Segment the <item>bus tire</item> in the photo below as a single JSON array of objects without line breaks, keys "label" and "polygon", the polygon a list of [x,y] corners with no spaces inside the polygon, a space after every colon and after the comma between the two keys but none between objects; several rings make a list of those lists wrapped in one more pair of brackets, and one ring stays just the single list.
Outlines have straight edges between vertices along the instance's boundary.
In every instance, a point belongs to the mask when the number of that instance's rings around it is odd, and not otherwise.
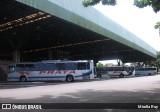
[{"label": "bus tire", "polygon": [[66,81],[69,82],[74,82],[74,77],[71,75],[67,75],[66,77]]},{"label": "bus tire", "polygon": [[124,78],[124,74],[120,74],[119,77],[120,78]]},{"label": "bus tire", "polygon": [[101,78],[102,77],[101,74],[97,74],[97,78]]},{"label": "bus tire", "polygon": [[20,82],[27,82],[27,80],[26,76],[21,76],[20,78]]},{"label": "bus tire", "polygon": [[153,74],[149,73],[148,75],[151,76]]}]

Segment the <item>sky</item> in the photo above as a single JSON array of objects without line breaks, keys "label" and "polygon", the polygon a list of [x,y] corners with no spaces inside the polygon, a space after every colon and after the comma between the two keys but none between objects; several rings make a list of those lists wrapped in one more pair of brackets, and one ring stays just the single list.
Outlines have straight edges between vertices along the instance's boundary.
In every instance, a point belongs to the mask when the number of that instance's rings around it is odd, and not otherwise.
[{"label": "sky", "polygon": [[160,36],[159,31],[158,29],[154,29],[154,24],[155,26],[156,22],[160,21],[160,11],[157,13],[154,12],[152,8],[152,7],[139,8],[133,5],[134,0],[117,0],[117,5],[115,6],[111,6],[105,5],[105,6],[100,3],[100,4],[93,6],[95,8],[100,11],[105,15],[125,28],[140,38],[158,51],[160,51]]}]

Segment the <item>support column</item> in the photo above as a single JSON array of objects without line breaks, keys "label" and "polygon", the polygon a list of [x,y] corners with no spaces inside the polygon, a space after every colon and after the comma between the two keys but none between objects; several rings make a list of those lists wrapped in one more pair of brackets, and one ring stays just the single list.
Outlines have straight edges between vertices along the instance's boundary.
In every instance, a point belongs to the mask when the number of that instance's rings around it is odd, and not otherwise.
[{"label": "support column", "polygon": [[96,67],[97,62],[98,64],[98,59],[95,58],[94,61],[94,67]]},{"label": "support column", "polygon": [[119,59],[117,59],[117,63],[119,67],[120,65],[121,60]]},{"label": "support column", "polygon": [[15,50],[14,52],[13,50],[13,62],[20,62],[20,51],[19,50]]}]

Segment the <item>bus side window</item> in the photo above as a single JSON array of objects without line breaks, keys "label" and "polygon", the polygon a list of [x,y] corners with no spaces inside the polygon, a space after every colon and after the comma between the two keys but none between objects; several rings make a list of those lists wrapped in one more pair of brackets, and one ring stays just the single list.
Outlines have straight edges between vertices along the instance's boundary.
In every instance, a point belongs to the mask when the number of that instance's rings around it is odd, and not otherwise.
[{"label": "bus side window", "polygon": [[25,64],[24,72],[25,71],[34,71],[34,64]]},{"label": "bus side window", "polygon": [[24,64],[17,64],[16,67],[16,71],[24,71]]},{"label": "bus side window", "polygon": [[108,67],[108,71],[113,71],[113,67]]},{"label": "bus side window", "polygon": [[59,70],[66,70],[65,65],[65,63],[56,63],[56,69]]},{"label": "bus side window", "polygon": [[66,69],[67,70],[76,70],[77,66],[76,67],[76,63],[66,63],[66,67],[65,65]]},{"label": "bus side window", "polygon": [[86,63],[84,62],[78,62],[77,65],[77,69],[80,70],[86,70]]},{"label": "bus side window", "polygon": [[58,70],[56,68],[56,64],[54,63],[46,63],[45,66],[46,64],[45,70]]},{"label": "bus side window", "polygon": [[43,63],[36,63],[35,66],[35,71],[44,71],[45,69],[45,64]]}]

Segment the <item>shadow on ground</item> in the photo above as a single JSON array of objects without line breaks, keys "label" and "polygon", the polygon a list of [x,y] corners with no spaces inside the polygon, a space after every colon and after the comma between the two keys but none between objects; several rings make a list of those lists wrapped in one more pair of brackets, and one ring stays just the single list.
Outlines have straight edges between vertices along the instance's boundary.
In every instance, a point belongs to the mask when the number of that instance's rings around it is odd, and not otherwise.
[{"label": "shadow on ground", "polygon": [[[83,91],[78,91],[75,93],[69,93],[61,95],[55,97],[53,92],[53,95],[45,95],[39,98],[31,99],[22,99],[4,98],[0,98],[0,101],[4,103],[27,103],[55,103],[53,104],[60,103],[69,103],[74,104],[76,103],[83,104],[85,103],[86,105],[90,103],[125,103],[127,108],[127,102],[128,104],[133,103],[160,103],[160,89],[153,89],[149,91],[142,91],[140,90],[135,92],[131,91],[97,91],[90,89]],[[121,110],[117,109],[96,109],[96,105],[95,104],[95,109],[85,109],[77,107],[77,109],[63,109],[63,106],[62,109],[59,109],[37,110],[31,111],[35,112],[54,112],[52,111],[59,112],[93,112],[91,111],[98,112],[160,112],[159,110],[144,109],[126,109]],[[20,111],[18,110],[11,110],[11,112],[16,112]],[[24,110],[26,111],[30,111],[32,110]],[[6,112],[10,112],[10,111],[7,110]],[[53,108],[55,108],[54,106]],[[5,110],[3,111],[5,112]],[[22,112],[21,110],[20,112]]]},{"label": "shadow on ground", "polygon": [[[125,91],[119,90],[102,90],[90,89],[80,90],[72,92],[68,92],[61,94],[57,94],[56,95],[57,91],[51,91],[51,93],[47,94],[47,93],[42,95],[42,94],[37,97],[30,99],[19,99],[14,97],[6,98],[0,96],[0,102],[5,103],[32,103],[30,104],[37,103],[51,103],[56,104],[63,103],[69,104],[69,103],[74,106],[76,106],[74,104],[78,103],[79,105],[84,104],[82,105],[86,104],[86,106],[91,103],[98,103],[96,104],[104,103],[108,104],[113,103],[125,103],[126,108],[128,108],[127,106],[131,104],[132,102],[133,104],[135,103],[139,104],[144,103],[148,104],[152,103],[156,103],[160,105],[160,88],[155,88],[153,87],[149,90],[141,90],[143,89],[128,91],[130,90],[123,90]],[[77,109],[72,109],[72,107],[68,108],[56,109],[57,108],[55,107],[50,107],[55,109],[37,110],[23,110],[25,112],[31,111],[34,112],[93,112],[91,111],[96,112],[160,112],[160,106],[158,110],[154,109],[112,109],[114,108],[98,109],[97,110],[96,105],[93,105],[96,107],[93,109],[85,109],[77,106]],[[3,110],[3,112],[22,112],[22,110],[7,110]],[[47,87],[54,84],[52,83],[48,83],[45,85],[43,84],[44,87]],[[160,84],[159,80],[151,83],[155,84]],[[66,83],[59,83],[61,84],[65,84],[66,86]],[[35,92],[35,94],[38,94],[36,91]],[[35,85],[38,86],[42,86],[40,85]],[[69,89],[69,85],[70,85],[69,83],[68,87]],[[29,93],[28,91],[28,95],[30,95]],[[56,82],[55,85],[57,84]],[[77,83],[72,83],[75,84]],[[52,89],[54,88],[49,88]],[[43,109],[43,104],[42,107]]]}]

